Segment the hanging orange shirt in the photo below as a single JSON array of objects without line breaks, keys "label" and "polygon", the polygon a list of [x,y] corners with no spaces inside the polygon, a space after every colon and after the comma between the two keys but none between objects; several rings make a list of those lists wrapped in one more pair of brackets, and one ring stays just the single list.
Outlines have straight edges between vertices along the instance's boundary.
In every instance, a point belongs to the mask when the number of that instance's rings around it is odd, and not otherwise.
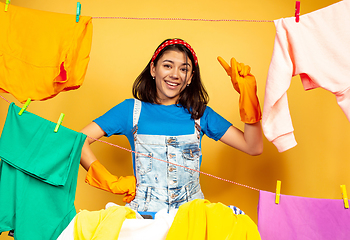
[{"label": "hanging orange shirt", "polygon": [[[76,15],[65,14],[41,11],[9,5],[8,11],[0,10],[0,17],[1,26],[0,31],[0,92],[5,92],[10,93],[17,98],[20,102],[25,102],[29,97],[33,100],[43,100],[51,98],[55,96],[60,92],[79,88],[83,83],[89,60],[92,38],[92,26],[91,17],[84,16],[80,16],[80,20],[76,24]],[[0,9],[5,9],[5,4],[0,2]]]}]

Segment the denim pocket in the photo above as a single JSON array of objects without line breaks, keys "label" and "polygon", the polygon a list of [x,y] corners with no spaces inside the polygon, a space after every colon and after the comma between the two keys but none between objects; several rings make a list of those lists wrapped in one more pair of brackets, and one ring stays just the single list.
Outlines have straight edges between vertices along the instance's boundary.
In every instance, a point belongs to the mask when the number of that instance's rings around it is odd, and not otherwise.
[{"label": "denim pocket", "polygon": [[148,155],[146,154],[138,154],[136,158],[137,171],[142,175],[143,175],[151,171],[152,169],[152,159],[153,155],[152,153],[148,153]]},{"label": "denim pocket", "polygon": [[[193,174],[197,171],[189,170],[192,169],[199,171],[199,159],[201,155],[201,150],[196,144],[195,146],[191,146],[187,148],[184,149],[182,153],[184,161],[184,166],[186,167],[188,167],[184,170],[192,174]],[[190,169],[186,169],[189,168],[191,168]]]}]

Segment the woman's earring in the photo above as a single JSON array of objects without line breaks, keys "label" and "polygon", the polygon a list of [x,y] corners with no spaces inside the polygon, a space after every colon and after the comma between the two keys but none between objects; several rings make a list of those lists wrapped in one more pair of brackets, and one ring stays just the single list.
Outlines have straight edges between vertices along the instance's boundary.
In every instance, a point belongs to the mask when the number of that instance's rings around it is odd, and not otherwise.
[{"label": "woman's earring", "polygon": [[189,85],[191,84],[187,84],[187,88]]}]

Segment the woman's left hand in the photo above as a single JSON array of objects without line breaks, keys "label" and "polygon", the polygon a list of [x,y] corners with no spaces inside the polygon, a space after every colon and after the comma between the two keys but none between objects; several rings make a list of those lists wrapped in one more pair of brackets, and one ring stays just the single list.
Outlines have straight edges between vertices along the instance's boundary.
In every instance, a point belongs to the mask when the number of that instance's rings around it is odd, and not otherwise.
[{"label": "woman's left hand", "polygon": [[240,94],[240,98],[239,103],[241,120],[246,123],[252,124],[257,122],[261,120],[262,115],[258,98],[256,94],[257,90],[255,77],[250,73],[251,67],[242,63],[238,63],[233,57],[231,60],[231,66],[228,65],[224,59],[219,56],[217,59],[224,68],[229,76],[231,77],[231,81],[236,91]]}]

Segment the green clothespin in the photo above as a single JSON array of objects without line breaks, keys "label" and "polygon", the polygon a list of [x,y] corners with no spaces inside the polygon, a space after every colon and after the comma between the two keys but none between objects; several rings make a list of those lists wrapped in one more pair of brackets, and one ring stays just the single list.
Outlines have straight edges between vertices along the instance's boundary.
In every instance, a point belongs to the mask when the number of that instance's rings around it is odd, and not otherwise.
[{"label": "green clothespin", "polygon": [[61,114],[58,121],[54,130],[55,133],[57,133],[59,128],[62,123],[63,119],[65,115],[66,114],[62,113]]},{"label": "green clothespin", "polygon": [[29,105],[31,101],[31,100],[29,97],[26,102],[18,114],[21,116],[24,111],[26,110]]},{"label": "green clothespin", "polygon": [[9,4],[10,4],[10,0],[6,0],[5,8],[5,12],[9,11],[8,10]]},{"label": "green clothespin", "polygon": [[79,21],[81,10],[81,6],[80,2],[77,2],[76,17],[76,23],[80,22]]}]

